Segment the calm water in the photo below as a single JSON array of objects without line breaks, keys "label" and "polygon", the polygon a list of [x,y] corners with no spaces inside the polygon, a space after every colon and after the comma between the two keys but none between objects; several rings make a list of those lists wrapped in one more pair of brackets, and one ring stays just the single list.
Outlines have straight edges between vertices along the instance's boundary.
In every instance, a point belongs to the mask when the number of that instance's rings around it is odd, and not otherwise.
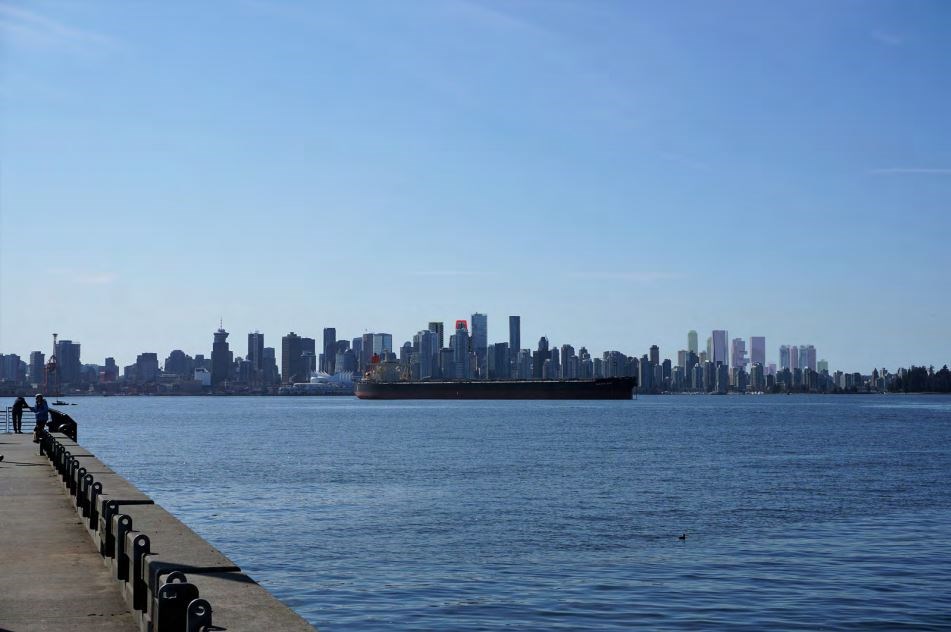
[{"label": "calm water", "polygon": [[240,566],[322,630],[634,629],[951,629],[951,398],[886,396],[852,397],[645,397],[633,402],[364,402],[346,398],[80,398],[70,411],[80,424],[80,441],[235,560]]}]

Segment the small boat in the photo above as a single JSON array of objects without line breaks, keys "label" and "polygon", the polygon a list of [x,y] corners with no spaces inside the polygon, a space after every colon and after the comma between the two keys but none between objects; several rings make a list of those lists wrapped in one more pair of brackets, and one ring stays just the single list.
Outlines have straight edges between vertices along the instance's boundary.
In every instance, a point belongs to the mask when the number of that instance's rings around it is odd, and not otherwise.
[{"label": "small boat", "polygon": [[59,406],[70,405],[66,402],[61,400],[56,400],[53,403],[53,405],[55,405]]}]

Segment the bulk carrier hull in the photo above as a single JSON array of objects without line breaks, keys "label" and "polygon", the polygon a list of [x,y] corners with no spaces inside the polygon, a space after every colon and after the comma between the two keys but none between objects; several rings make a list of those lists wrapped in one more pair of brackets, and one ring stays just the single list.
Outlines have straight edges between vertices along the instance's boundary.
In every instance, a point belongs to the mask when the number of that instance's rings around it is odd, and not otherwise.
[{"label": "bulk carrier hull", "polygon": [[585,380],[463,381],[405,381],[379,382],[367,381],[356,384],[355,393],[359,399],[494,399],[528,400],[537,399],[564,399],[573,400],[599,399],[630,400],[637,382],[634,377]]}]

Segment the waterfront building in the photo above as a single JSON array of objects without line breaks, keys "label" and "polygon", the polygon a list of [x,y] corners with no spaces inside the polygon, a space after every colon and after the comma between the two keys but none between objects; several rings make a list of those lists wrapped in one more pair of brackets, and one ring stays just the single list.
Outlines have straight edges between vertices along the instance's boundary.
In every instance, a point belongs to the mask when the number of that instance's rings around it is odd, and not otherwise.
[{"label": "waterfront building", "polygon": [[229,380],[233,362],[233,354],[230,350],[227,341],[229,333],[220,327],[214,334],[214,339],[211,356],[212,364],[211,376],[212,386],[217,386]]},{"label": "waterfront building", "polygon": [[791,345],[789,348],[789,357],[790,369],[794,371],[801,368],[801,361],[799,355],[799,348],[795,345]]},{"label": "waterfront building", "polygon": [[537,349],[534,357],[533,368],[533,377],[536,379],[542,379],[542,373],[544,362],[550,358],[549,342],[546,336],[542,336],[539,340]]},{"label": "waterfront building", "polygon": [[686,350],[678,350],[677,355],[677,366],[684,368],[686,365],[687,353],[689,352]]},{"label": "waterfront building", "polygon": [[726,394],[729,390],[729,368],[727,364],[723,363],[719,363],[715,365],[716,367],[716,378],[715,389],[718,394]]},{"label": "waterfront building", "polygon": [[660,365],[653,365],[652,363],[653,371],[652,382],[655,392],[659,392],[665,390],[666,386],[663,373],[663,367]]},{"label": "waterfront building", "polygon": [[323,360],[321,370],[330,375],[335,374],[335,367],[337,347],[336,330],[334,327],[323,328],[323,347]]},{"label": "waterfront building", "polygon": [[780,346],[779,351],[779,368],[782,370],[791,369],[790,348],[789,346],[784,344]]},{"label": "waterfront building", "polygon": [[428,324],[427,329],[433,332],[436,336],[435,344],[437,349],[441,349],[445,346],[444,333],[444,323],[441,321],[430,321]]},{"label": "waterfront building", "polygon": [[706,354],[708,360],[712,360],[713,356],[713,341],[712,336],[708,336],[706,343]]},{"label": "waterfront building", "polygon": [[427,329],[418,332],[414,338],[414,344],[418,358],[418,379],[429,379],[434,377],[436,372],[434,368],[436,361],[436,348],[437,334],[431,330]]},{"label": "waterfront building", "polygon": [[577,378],[577,371],[575,370],[575,375],[571,375],[572,371],[572,360],[576,358],[574,346],[568,344],[563,344],[561,347],[561,362],[562,370],[561,377],[565,379],[573,379]]},{"label": "waterfront building", "polygon": [[638,376],[638,384],[643,392],[652,392],[654,387],[654,381],[653,368],[649,357],[646,353],[641,359],[638,367],[639,371]]},{"label": "waterfront building", "polygon": [[509,358],[510,356],[508,343],[503,342],[493,344],[488,347],[487,358],[487,365],[488,379],[500,380],[509,378],[511,374]]},{"label": "waterfront building", "polygon": [[164,363],[164,372],[182,377],[188,379],[193,375],[194,369],[194,360],[183,351],[177,349],[170,352]]},{"label": "waterfront building", "polygon": [[455,324],[455,332],[450,339],[450,346],[453,351],[452,365],[453,364],[451,377],[455,379],[467,379],[470,377],[469,350],[469,335],[467,322],[464,320],[457,320]]},{"label": "waterfront building", "polygon": [[761,392],[766,390],[766,377],[763,364],[759,362],[753,362],[750,373],[750,386],[753,391]]},{"label": "waterfront building", "polygon": [[305,382],[310,378],[311,369],[309,356],[313,356],[315,351],[315,343],[314,339],[299,336],[292,331],[282,338],[282,353],[281,376],[284,383]]},{"label": "waterfront building", "polygon": [[691,352],[695,354],[699,354],[698,339],[698,333],[694,330],[689,330],[687,337],[687,351]]},{"label": "waterfront building", "polygon": [[661,366],[662,370],[662,375],[665,385],[670,383],[672,378],[672,364],[670,359],[664,359],[660,366]]},{"label": "waterfront building", "polygon": [[72,385],[74,386],[80,384],[81,366],[80,356],[81,348],[80,343],[75,343],[70,340],[59,340],[55,345],[57,364],[57,370],[59,382],[61,386]]},{"label": "waterfront building", "polygon": [[521,349],[517,355],[516,370],[517,379],[532,379],[534,366],[533,365],[533,360],[531,351],[528,349]]},{"label": "waterfront building", "polygon": [[770,363],[767,365],[766,374],[769,376],[775,376],[775,375],[777,371],[777,367],[775,363]]},{"label": "waterfront building", "polygon": [[758,363],[764,367],[766,364],[766,340],[764,336],[752,336],[750,339],[750,361],[754,364]]},{"label": "waterfront building", "polygon": [[732,340],[731,358],[732,362],[731,365],[735,368],[745,368],[748,362],[746,354],[746,343],[744,339],[740,338],[736,338]]},{"label": "waterfront building", "polygon": [[652,345],[649,350],[649,358],[652,365],[656,367],[660,365],[659,348],[657,345]]},{"label": "waterfront building", "polygon": [[262,351],[262,359],[261,382],[262,386],[271,386],[279,383],[279,374],[277,365],[275,348],[271,347],[264,347]]},{"label": "waterfront building", "polygon": [[803,345],[799,347],[799,357],[800,367],[804,369],[808,369],[815,372],[817,368],[816,350],[813,345]]},{"label": "waterfront building", "polygon": [[119,370],[116,362],[113,357],[107,357],[103,368],[100,374],[100,382],[113,383],[118,380]]},{"label": "waterfront building", "polygon": [[827,360],[823,359],[817,362],[817,371],[820,373],[829,373],[829,364]]},{"label": "waterfront building", "polygon": [[34,351],[30,353],[29,360],[29,380],[31,384],[38,386],[44,384],[45,380],[45,354],[40,351]]},{"label": "waterfront building", "polygon": [[478,369],[477,374],[479,378],[484,379],[487,377],[487,368],[486,364],[488,344],[487,327],[487,315],[480,313],[473,313],[471,316],[472,331],[471,336],[471,350],[476,354]]},{"label": "waterfront building", "polygon": [[715,364],[719,363],[725,365],[729,365],[728,350],[728,332],[725,330],[713,330],[712,335],[712,361]]},{"label": "waterfront building", "polygon": [[136,383],[142,385],[156,382],[159,374],[159,363],[156,353],[142,353],[137,356],[136,360],[135,369]]}]

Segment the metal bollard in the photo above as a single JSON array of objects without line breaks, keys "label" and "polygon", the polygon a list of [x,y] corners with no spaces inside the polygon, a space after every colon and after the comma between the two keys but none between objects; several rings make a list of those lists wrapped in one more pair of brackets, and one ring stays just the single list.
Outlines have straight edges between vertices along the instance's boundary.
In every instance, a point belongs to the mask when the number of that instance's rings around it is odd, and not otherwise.
[{"label": "metal bollard", "polygon": [[133,608],[142,612],[146,611],[148,599],[148,593],[149,587],[147,579],[143,577],[143,570],[145,566],[145,556],[149,554],[150,550],[150,539],[144,534],[140,534],[133,540],[133,576],[131,580],[133,583]]},{"label": "metal bollard", "polygon": [[88,525],[89,529],[94,530],[98,527],[98,517],[99,513],[98,508],[98,498],[101,493],[103,488],[102,483],[98,482],[94,482],[89,492],[89,520]]},{"label": "metal bollard", "polygon": [[83,517],[89,517],[88,494],[90,488],[94,481],[93,475],[87,473],[83,478],[83,484],[81,488],[81,494],[82,500],[81,504],[82,514]]},{"label": "metal bollard", "polygon": [[202,632],[212,627],[212,609],[209,602],[203,599],[194,599],[188,606],[186,632]]},{"label": "metal bollard", "polygon": [[123,514],[116,518],[117,523],[115,541],[115,551],[114,555],[117,579],[121,581],[129,581],[129,557],[126,551],[126,536],[128,532],[132,530],[132,517]]},{"label": "metal bollard", "polygon": [[158,632],[178,632],[186,628],[188,617],[188,605],[199,598],[198,588],[193,584],[189,583],[182,572],[169,574],[164,584],[160,586],[155,596],[155,602],[153,610],[153,631]]},{"label": "metal bollard", "polygon": [[75,498],[75,504],[77,508],[82,508],[82,487],[84,478],[87,472],[86,467],[80,467],[77,471]]}]

